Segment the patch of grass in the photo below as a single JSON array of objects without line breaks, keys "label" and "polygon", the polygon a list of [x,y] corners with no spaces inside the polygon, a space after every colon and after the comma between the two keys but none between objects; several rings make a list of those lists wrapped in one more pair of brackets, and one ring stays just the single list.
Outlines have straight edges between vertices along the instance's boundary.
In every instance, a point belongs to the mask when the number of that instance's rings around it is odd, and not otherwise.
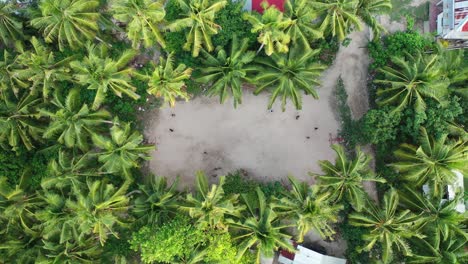
[{"label": "patch of grass", "polygon": [[336,100],[336,105],[338,116],[341,125],[338,135],[343,138],[344,138],[346,150],[350,151],[354,150],[357,144],[361,142],[362,134],[361,136],[360,122],[353,119],[351,114],[351,110],[347,102],[348,95],[345,89],[345,87],[341,76],[338,80],[334,93]]}]

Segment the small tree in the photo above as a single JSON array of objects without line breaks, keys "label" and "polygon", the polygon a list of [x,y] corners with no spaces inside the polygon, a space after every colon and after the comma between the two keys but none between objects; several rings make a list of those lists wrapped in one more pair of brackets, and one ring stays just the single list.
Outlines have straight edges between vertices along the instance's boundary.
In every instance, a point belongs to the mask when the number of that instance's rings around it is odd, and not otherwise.
[{"label": "small tree", "polygon": [[340,202],[344,199],[351,204],[357,211],[361,211],[364,207],[368,196],[363,187],[363,181],[385,182],[384,179],[376,176],[372,173],[369,166],[370,156],[358,149],[355,158],[350,160],[346,155],[344,149],[341,145],[333,145],[332,147],[337,155],[336,160],[334,165],[329,160],[318,161],[322,171],[326,174],[322,175],[313,173],[309,175],[318,177],[317,189],[326,192],[330,191],[334,199]]},{"label": "small tree", "polygon": [[143,43],[144,47],[149,48],[153,46],[157,42],[165,49],[165,42],[162,34],[160,31],[160,25],[164,20],[165,14],[164,5],[164,1],[158,0],[159,1],[147,0],[111,0],[109,4],[113,17],[119,21],[126,23],[126,29],[128,37],[132,42],[132,48],[137,49],[140,43]]},{"label": "small tree", "polygon": [[73,76],[76,83],[85,86],[87,89],[96,90],[95,98],[92,107],[94,110],[98,109],[105,99],[108,92],[111,91],[116,95],[120,97],[125,94],[135,100],[141,97],[135,92],[136,88],[131,83],[131,79],[130,77],[133,72],[132,68],[128,67],[127,64],[135,55],[135,51],[131,50],[125,50],[117,59],[112,59],[109,55],[107,47],[103,44],[95,45],[88,42],[87,49],[88,54],[84,59],[71,62],[70,65],[74,72]]},{"label": "small tree", "polygon": [[174,69],[174,61],[173,54],[169,54],[166,59],[160,57],[159,65],[155,66],[155,68],[151,75],[146,75],[138,74],[139,78],[148,81],[148,88],[147,92],[157,97],[163,98],[171,107],[175,106],[176,99],[179,97],[188,101],[190,97],[185,89],[186,87],[185,80],[189,79],[193,69],[185,67],[185,64],[180,64]]},{"label": "small tree", "polygon": [[200,51],[203,45],[207,51],[212,51],[214,47],[212,46],[211,36],[217,34],[220,27],[214,22],[216,14],[221,9],[227,4],[226,0],[217,1],[209,0],[176,0],[183,12],[178,19],[168,24],[167,27],[171,32],[183,30],[184,28],[188,28],[189,30],[186,37],[187,41],[183,48],[188,51],[191,50],[193,57],[198,57]]},{"label": "small tree", "polygon": [[60,51],[63,51],[67,45],[74,49],[83,46],[86,42],[86,40],[90,40],[94,38],[98,30],[98,20],[100,16],[98,10],[99,4],[99,0],[44,0],[39,2],[40,16],[32,19],[30,22],[33,27],[40,29],[43,33],[44,38],[49,44],[57,40]]},{"label": "small tree", "polygon": [[304,182],[299,182],[291,176],[288,178],[292,188],[290,191],[285,193],[285,197],[280,199],[276,198],[271,206],[278,210],[278,214],[296,222],[298,231],[297,240],[299,243],[303,241],[304,236],[311,230],[316,231],[323,238],[330,238],[335,232],[331,225],[338,221],[339,210],[343,209],[341,205],[330,205],[329,196],[330,198],[330,193],[326,192],[321,194],[313,191],[311,186]]},{"label": "small tree", "polygon": [[368,234],[363,235],[362,239],[366,241],[366,246],[360,250],[368,251],[375,247],[376,243],[380,244],[382,248],[382,259],[384,263],[391,263],[393,256],[393,249],[395,247],[406,256],[413,254],[407,241],[412,238],[421,238],[425,237],[420,232],[422,225],[421,218],[417,215],[413,214],[408,210],[398,211],[398,204],[399,200],[397,192],[394,189],[386,193],[383,200],[382,208],[378,208],[375,204],[371,203],[364,207],[363,213],[353,213],[349,215],[350,224],[355,226],[364,227],[369,230]]}]

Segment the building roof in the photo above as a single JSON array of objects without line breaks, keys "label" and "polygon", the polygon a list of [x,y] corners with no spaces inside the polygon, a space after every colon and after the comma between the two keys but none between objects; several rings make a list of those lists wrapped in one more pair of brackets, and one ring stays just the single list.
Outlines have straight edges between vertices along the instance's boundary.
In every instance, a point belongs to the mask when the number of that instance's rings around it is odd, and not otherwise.
[{"label": "building roof", "polygon": [[293,253],[290,253],[286,251],[282,251],[278,260],[279,264],[346,264],[346,259],[343,259],[325,255],[319,253],[299,245],[297,247],[297,252]]},{"label": "building roof", "polygon": [[440,4],[442,3],[443,12],[438,15],[437,22],[438,26],[437,27],[438,34],[445,39],[468,39],[468,0],[443,0],[438,3]]},{"label": "building roof", "polygon": [[247,0],[245,1],[244,10],[248,11],[252,11],[252,10],[256,11],[260,13],[263,13],[264,9],[263,10],[262,4],[264,1],[268,3],[268,5],[274,6],[279,10],[282,12],[284,11],[284,6],[285,0]]}]

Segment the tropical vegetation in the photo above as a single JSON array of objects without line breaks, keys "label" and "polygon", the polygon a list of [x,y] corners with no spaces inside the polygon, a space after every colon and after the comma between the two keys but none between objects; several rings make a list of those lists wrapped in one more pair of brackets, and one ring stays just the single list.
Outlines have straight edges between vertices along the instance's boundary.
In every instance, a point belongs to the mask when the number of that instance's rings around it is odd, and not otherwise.
[{"label": "tropical vegetation", "polygon": [[[448,50],[411,29],[380,38],[385,31],[374,15],[390,12],[391,4],[386,0],[287,0],[283,9],[263,3],[263,14],[242,10],[242,3],[222,0],[35,0],[29,1],[7,0],[0,3],[0,177],[0,263],[209,263],[244,264],[259,263],[261,258],[273,256],[277,250],[295,251],[291,238],[299,243],[307,242],[311,231],[328,240],[344,238],[348,245],[346,256],[351,263],[464,263],[468,262],[466,214],[459,211],[466,199],[453,182],[458,176],[468,174],[467,116],[466,91],[468,64],[466,52]],[[198,171],[193,183],[179,184],[179,180],[152,175],[143,165],[156,147],[142,134],[142,111],[167,103],[170,107],[204,93],[219,96],[221,104],[232,96],[234,107],[239,107],[246,92],[270,93],[269,110],[278,100],[284,112],[289,101],[300,111],[303,94],[318,98],[319,76],[326,67],[325,58],[334,57],[332,46],[345,40],[348,34],[369,24],[375,37],[369,45],[371,60],[369,88],[371,110],[360,120],[352,119],[348,108],[340,106],[339,113],[347,115],[341,133],[346,143],[332,146],[337,160],[318,162],[323,173],[309,172],[313,185],[290,176],[288,183],[260,182],[244,177],[240,170],[214,180]],[[356,144],[373,144],[374,160],[368,151],[355,148]],[[377,195],[367,194],[369,180],[377,185]],[[344,83],[339,81],[341,101],[346,101]]]}]

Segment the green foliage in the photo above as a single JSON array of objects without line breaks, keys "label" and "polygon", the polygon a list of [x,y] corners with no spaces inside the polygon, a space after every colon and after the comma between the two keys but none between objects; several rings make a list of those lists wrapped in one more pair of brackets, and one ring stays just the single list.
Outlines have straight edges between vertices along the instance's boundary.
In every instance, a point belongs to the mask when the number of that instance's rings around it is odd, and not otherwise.
[{"label": "green foliage", "polygon": [[190,254],[205,242],[205,235],[203,231],[191,225],[189,218],[178,214],[173,220],[166,222],[161,226],[156,228],[144,227],[134,234],[130,242],[132,250],[140,251],[143,262],[147,263],[158,262],[173,263],[188,257]]},{"label": "green foliage", "polygon": [[340,46],[340,43],[336,38],[332,37],[326,37],[328,38],[324,38],[317,40],[310,45],[315,48],[320,49],[320,52],[319,57],[321,62],[328,66],[332,64],[335,58],[337,52]]},{"label": "green foliage", "polygon": [[362,131],[361,132],[364,138],[364,142],[369,142],[375,144],[383,143],[390,140],[395,140],[397,135],[400,122],[401,118],[401,113],[397,112],[392,114],[387,106],[383,108],[375,109],[370,110],[366,113],[361,122],[361,127]]},{"label": "green foliage", "polygon": [[376,69],[389,64],[391,57],[402,57],[407,54],[412,55],[416,55],[417,53],[435,49],[436,45],[434,43],[429,37],[422,35],[416,31],[409,30],[404,32],[397,32],[387,36],[381,41],[377,41],[369,42],[368,48],[370,56],[374,60],[371,64],[371,69]]},{"label": "green foliage", "polygon": [[242,16],[244,12],[242,9],[243,5],[243,1],[238,1],[228,0],[227,5],[221,10],[217,14],[215,19],[215,23],[219,25],[222,30],[212,38],[213,40],[213,44],[215,47],[219,46],[223,47],[227,47],[232,40],[235,35],[240,39],[248,39],[249,47],[251,47],[256,41],[256,34],[251,32],[251,24],[244,20]]},{"label": "green foliage", "polygon": [[237,171],[226,175],[226,179],[223,188],[226,195],[237,194],[245,194],[250,197],[254,197],[255,200],[256,192],[256,188],[259,187],[265,195],[267,197],[275,197],[279,198],[283,197],[286,190],[283,184],[277,181],[273,182],[260,182],[249,178],[246,173],[242,169]]},{"label": "green foliage", "polygon": [[271,94],[268,105],[270,110],[277,99],[281,102],[281,109],[285,112],[287,100],[291,100],[297,110],[302,109],[302,93],[318,99],[318,94],[314,87],[320,84],[319,77],[321,73],[326,67],[317,62],[315,58],[319,51],[310,49],[310,48],[298,45],[294,45],[286,54],[280,53],[274,53],[269,57],[257,57],[255,61],[255,65],[251,67],[251,71],[254,77],[251,82],[256,85],[255,96],[264,91],[269,91]]},{"label": "green foliage", "polygon": [[85,41],[93,39],[99,29],[97,21],[101,15],[97,10],[99,6],[99,1],[93,0],[44,0],[39,2],[39,8],[41,12],[39,17],[33,18],[30,22],[33,27],[40,29],[43,33],[44,39],[49,43],[58,42],[59,50],[64,50],[67,45],[74,49],[84,45]]},{"label": "green foliage", "polygon": [[348,210],[344,211],[343,214],[345,217],[339,226],[340,233],[344,240],[346,240],[347,245],[346,256],[347,260],[351,263],[371,263],[369,255],[369,252],[362,251],[358,250],[364,246],[364,240],[361,238],[369,232],[363,227],[358,227],[350,225],[348,220],[346,216],[351,212],[349,205],[348,206]]},{"label": "green foliage", "polygon": [[348,96],[342,79],[340,75],[337,82],[337,85],[334,91],[334,95],[336,99],[334,107],[335,107],[341,124],[340,126],[339,135],[344,139],[346,146],[347,150],[353,150],[358,143],[362,142],[363,133],[360,128],[360,123],[353,119],[349,106],[347,102]]},{"label": "green foliage", "polygon": [[167,29],[172,32],[182,31],[186,31],[186,42],[183,46],[183,49],[187,51],[191,51],[193,57],[197,57],[202,47],[211,52],[214,48],[212,43],[211,36],[215,35],[219,32],[220,28],[214,21],[216,14],[226,6],[227,2],[226,0],[217,1],[197,0],[180,0],[176,2],[181,11],[175,20],[169,22],[166,26]]},{"label": "green foliage", "polygon": [[237,262],[237,248],[233,244],[230,234],[226,232],[215,232],[217,231],[208,233],[208,241],[209,245],[206,251],[207,253],[204,261],[211,263],[229,264],[234,263],[241,264],[242,262]]}]

